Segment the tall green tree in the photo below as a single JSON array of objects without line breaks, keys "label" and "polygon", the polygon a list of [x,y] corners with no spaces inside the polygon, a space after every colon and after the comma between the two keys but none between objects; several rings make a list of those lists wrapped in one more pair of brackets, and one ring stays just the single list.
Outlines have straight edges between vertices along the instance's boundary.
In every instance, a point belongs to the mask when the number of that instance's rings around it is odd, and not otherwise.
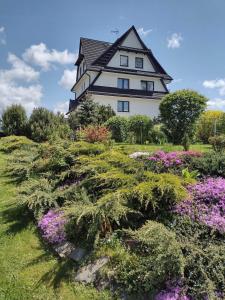
[{"label": "tall green tree", "polygon": [[41,107],[37,108],[34,108],[29,120],[29,127],[30,135],[33,140],[37,142],[40,142],[47,141],[52,133],[54,132],[55,126],[55,117],[54,113],[45,108]]},{"label": "tall green tree", "polygon": [[206,108],[207,99],[202,95],[194,91],[190,90],[182,90],[166,95],[163,99],[160,105],[160,110],[162,122],[163,122],[165,127],[166,133],[169,139],[175,144],[182,144],[185,149],[189,149],[189,145],[193,138],[195,131],[196,127],[196,123],[199,118],[201,114]]},{"label": "tall green tree", "polygon": [[115,115],[115,113],[111,107],[112,106],[106,105],[101,105],[93,101],[90,96],[86,96],[86,97],[80,105],[78,109],[70,114],[68,118],[69,125],[72,130],[76,130],[81,127],[85,127],[89,125],[101,125],[106,122],[109,118]]},{"label": "tall green tree", "polygon": [[26,111],[25,110],[23,106],[15,104],[10,106],[3,112],[2,116],[2,120],[1,120],[3,132],[7,135],[24,135],[26,131],[27,119]]}]

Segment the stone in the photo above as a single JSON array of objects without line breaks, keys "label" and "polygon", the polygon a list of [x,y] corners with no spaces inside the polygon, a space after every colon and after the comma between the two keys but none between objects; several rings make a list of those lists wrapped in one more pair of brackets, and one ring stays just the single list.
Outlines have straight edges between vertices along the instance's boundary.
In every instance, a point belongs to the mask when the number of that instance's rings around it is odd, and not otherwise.
[{"label": "stone", "polygon": [[75,249],[74,245],[71,243],[67,241],[63,242],[63,243],[53,246],[54,249],[61,258],[63,258],[69,256]]},{"label": "stone", "polygon": [[77,273],[75,277],[75,281],[87,283],[93,283],[96,277],[97,272],[106,264],[108,263],[109,259],[108,257],[101,257],[94,262],[87,265],[81,268]]},{"label": "stone", "polygon": [[71,259],[77,262],[78,262],[85,256],[86,252],[86,250],[82,248],[76,248],[67,256]]}]

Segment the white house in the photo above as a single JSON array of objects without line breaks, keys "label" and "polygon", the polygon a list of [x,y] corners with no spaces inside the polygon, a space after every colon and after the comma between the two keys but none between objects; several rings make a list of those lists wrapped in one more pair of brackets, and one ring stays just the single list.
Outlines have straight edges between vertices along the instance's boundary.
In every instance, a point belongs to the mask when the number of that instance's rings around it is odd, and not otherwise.
[{"label": "white house", "polygon": [[80,39],[79,55],[75,64],[77,67],[77,76],[76,81],[71,91],[75,93],[75,100],[70,100],[69,113],[78,108],[80,103],[85,100],[85,95],[89,94],[94,101],[98,103],[111,106],[118,115],[126,116],[138,114],[147,115],[151,117],[159,116],[159,105],[162,98],[168,91],[166,84],[170,83],[172,79],[161,66],[150,49],[148,49],[138,34],[134,26],[133,26],[113,43],[84,38]]}]

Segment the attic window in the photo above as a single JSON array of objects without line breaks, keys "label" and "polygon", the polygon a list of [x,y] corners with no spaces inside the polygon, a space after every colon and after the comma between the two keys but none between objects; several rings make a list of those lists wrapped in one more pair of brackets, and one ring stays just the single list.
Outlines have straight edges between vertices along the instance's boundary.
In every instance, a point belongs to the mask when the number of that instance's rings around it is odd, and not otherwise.
[{"label": "attic window", "polygon": [[122,55],[120,55],[120,66],[127,67],[128,67],[128,56]]},{"label": "attic window", "polygon": [[135,57],[135,68],[139,68],[143,69],[143,58],[139,57]]}]

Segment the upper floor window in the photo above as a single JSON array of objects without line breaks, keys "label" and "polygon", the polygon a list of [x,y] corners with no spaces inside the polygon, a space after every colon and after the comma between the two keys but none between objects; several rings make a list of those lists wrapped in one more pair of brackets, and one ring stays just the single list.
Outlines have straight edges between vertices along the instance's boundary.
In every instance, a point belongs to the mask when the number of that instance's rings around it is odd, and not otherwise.
[{"label": "upper floor window", "polygon": [[119,78],[118,77],[117,83],[117,87],[121,89],[129,89],[129,79]]},{"label": "upper floor window", "polygon": [[122,55],[120,55],[120,66],[128,67],[128,56]]},{"label": "upper floor window", "polygon": [[135,57],[135,66],[136,68],[140,68],[143,69],[143,58],[139,57]]},{"label": "upper floor window", "polygon": [[143,90],[150,91],[154,91],[154,82],[152,81],[141,81],[141,89]]},{"label": "upper floor window", "polygon": [[118,101],[117,104],[117,111],[120,112],[129,112],[129,101]]}]

